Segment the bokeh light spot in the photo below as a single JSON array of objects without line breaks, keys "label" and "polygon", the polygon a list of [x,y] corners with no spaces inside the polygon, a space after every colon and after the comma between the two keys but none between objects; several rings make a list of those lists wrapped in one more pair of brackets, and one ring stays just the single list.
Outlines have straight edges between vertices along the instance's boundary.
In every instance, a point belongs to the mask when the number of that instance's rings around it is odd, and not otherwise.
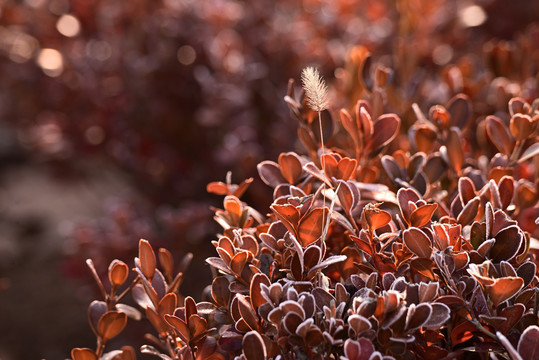
[{"label": "bokeh light spot", "polygon": [[432,53],[432,58],[434,63],[438,65],[444,65],[448,64],[451,60],[453,56],[453,51],[452,47],[446,44],[442,44],[435,47]]},{"label": "bokeh light spot", "polygon": [[87,129],[86,130],[84,134],[87,142],[92,145],[98,145],[102,143],[104,141],[105,137],[105,132],[102,127],[98,126],[92,126]]},{"label": "bokeh light spot", "polygon": [[193,47],[192,47],[188,45],[184,45],[179,48],[177,52],[177,57],[179,62],[183,65],[191,65],[196,59],[196,52]]},{"label": "bokeh light spot", "polygon": [[462,24],[466,27],[474,27],[482,25],[487,19],[487,15],[482,7],[476,5],[472,5],[462,9],[459,13],[459,18]]},{"label": "bokeh light spot", "polygon": [[63,59],[61,53],[55,49],[45,48],[40,51],[37,59],[37,63],[42,69],[45,74],[52,77],[56,77],[60,75],[63,71]]},{"label": "bokeh light spot", "polygon": [[109,43],[105,41],[91,40],[86,44],[86,54],[90,57],[95,59],[99,61],[105,61],[109,59],[112,55],[112,49]]},{"label": "bokeh light spot", "polygon": [[38,43],[36,39],[29,35],[22,33],[15,32],[5,37],[9,37],[11,41],[11,47],[9,51],[9,58],[13,61],[19,63],[23,63],[31,59],[35,52],[38,47]]},{"label": "bokeh light spot", "polygon": [[78,19],[72,15],[64,14],[58,20],[56,24],[56,29],[57,27],[58,32],[67,37],[73,37],[79,34],[80,30],[80,23]]}]

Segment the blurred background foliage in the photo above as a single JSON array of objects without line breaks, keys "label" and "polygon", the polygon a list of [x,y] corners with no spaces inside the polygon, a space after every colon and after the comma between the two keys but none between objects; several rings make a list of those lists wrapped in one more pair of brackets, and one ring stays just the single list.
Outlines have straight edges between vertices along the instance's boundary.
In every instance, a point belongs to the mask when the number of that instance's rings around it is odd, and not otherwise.
[{"label": "blurred background foliage", "polygon": [[208,207],[218,205],[217,197],[206,194],[205,186],[209,181],[223,180],[230,169],[235,183],[252,176],[256,178],[244,199],[253,207],[264,210],[270,202],[271,192],[256,177],[256,163],[266,159],[276,159],[281,151],[297,150],[296,126],[283,99],[290,78],[298,78],[302,67],[315,64],[332,86],[333,108],[352,104],[367,91],[370,64],[386,66],[398,92],[387,92],[386,109],[407,116],[414,101],[425,111],[433,104],[445,104],[455,93],[464,92],[473,100],[475,117],[506,110],[507,100],[515,95],[536,99],[539,61],[539,2],[524,0],[441,1],[401,0],[268,0],[246,1],[218,0],[134,0],[130,1],[78,0],[0,0],[0,248],[0,359],[66,358],[72,346],[93,346],[84,311],[95,289],[83,261],[90,256],[102,272],[114,257],[129,262],[141,237],[151,239],[154,245],[167,247],[179,258],[189,251],[196,253],[182,291],[197,298],[212,276],[201,260],[214,251],[209,241],[217,230]]}]

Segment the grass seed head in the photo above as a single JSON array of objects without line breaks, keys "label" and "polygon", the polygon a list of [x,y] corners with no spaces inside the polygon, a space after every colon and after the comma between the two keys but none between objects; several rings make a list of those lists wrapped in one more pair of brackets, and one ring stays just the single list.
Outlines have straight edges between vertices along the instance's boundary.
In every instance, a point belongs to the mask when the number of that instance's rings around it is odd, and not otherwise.
[{"label": "grass seed head", "polygon": [[306,95],[308,104],[314,111],[320,112],[328,108],[328,88],[322,78],[317,69],[310,67],[306,67],[302,72],[301,78]]}]

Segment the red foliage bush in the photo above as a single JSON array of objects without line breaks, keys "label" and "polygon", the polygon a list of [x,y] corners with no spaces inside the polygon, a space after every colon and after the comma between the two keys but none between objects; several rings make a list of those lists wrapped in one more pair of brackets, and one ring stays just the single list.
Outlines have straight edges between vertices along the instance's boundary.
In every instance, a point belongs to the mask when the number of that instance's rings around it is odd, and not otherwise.
[{"label": "red foliage bush", "polygon": [[[259,212],[240,200],[252,179],[239,185],[217,182],[208,185],[208,191],[225,196],[222,209],[215,209],[215,219],[224,230],[213,243],[218,255],[205,260],[216,272],[205,300],[197,303],[190,297],[183,298],[177,291],[184,271],[175,274],[170,252],[159,249],[160,272],[150,243],[141,239],[135,265],[136,278],[118,295],[118,289],[127,279],[127,265],[114,261],[109,268],[110,293],[96,276],[104,298],[89,305],[89,319],[98,340],[97,350],[73,349],[73,360],[102,358],[134,359],[134,350],[129,347],[104,354],[105,343],[124,329],[128,315],[139,318],[141,313],[119,302],[130,291],[156,332],[140,350],[164,359],[263,359],[267,358],[298,359],[443,359],[466,358],[471,351],[481,358],[533,358],[539,351],[537,254],[539,247],[532,235],[538,228],[528,223],[527,211],[538,202],[537,176],[539,100],[529,103],[519,96],[511,99],[505,112],[474,119],[473,104],[468,95],[458,94],[445,105],[434,105],[426,116],[416,103],[413,107],[415,120],[402,121],[398,114],[382,113],[387,84],[382,75],[377,76],[372,90],[351,109],[341,108],[337,121],[327,109],[328,91],[317,73],[307,68],[303,91],[297,96],[292,81],[285,99],[299,125],[298,135],[307,151],[305,156],[292,152],[279,154],[278,162],[264,161],[258,165],[259,176],[273,191],[273,202],[268,211]],[[489,151],[495,151],[489,162]]]}]

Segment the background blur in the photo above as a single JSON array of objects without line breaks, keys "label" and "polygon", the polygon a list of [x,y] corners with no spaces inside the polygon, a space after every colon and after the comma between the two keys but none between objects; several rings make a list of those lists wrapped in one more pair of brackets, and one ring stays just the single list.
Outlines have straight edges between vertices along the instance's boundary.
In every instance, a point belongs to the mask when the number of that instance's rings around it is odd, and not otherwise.
[{"label": "background blur", "polygon": [[[466,59],[469,72],[461,71],[471,84],[477,69],[491,69],[489,80],[504,78],[509,97],[511,81],[531,77],[530,97],[537,88],[539,29],[532,23],[539,19],[539,2],[526,0],[443,1],[399,0],[267,0],[245,1],[219,0],[0,0],[0,359],[66,359],[72,347],[96,346],[86,318],[86,307],[98,292],[83,261],[91,257],[100,271],[105,271],[111,259],[118,258],[131,265],[139,238],[149,239],[154,247],[165,246],[179,259],[189,251],[196,253],[181,291],[199,299],[203,286],[210,283],[210,272],[203,259],[214,253],[210,241],[220,229],[213,222],[209,206],[220,206],[221,198],[205,193],[207,182],[224,179],[229,169],[236,184],[251,176],[256,177],[244,199],[262,212],[270,202],[271,192],[257,179],[256,164],[265,159],[276,159],[279,153],[296,149],[296,125],[290,118],[284,100],[289,78],[298,78],[302,68],[315,64],[334,87],[339,107],[354,95],[353,47],[369,50],[380,63],[396,69],[395,80],[408,85],[401,97],[420,103],[422,108],[448,101],[455,89],[436,85],[436,79],[451,76],[450,67],[456,59]],[[486,90],[459,88],[474,98],[485,97],[483,112],[496,111],[496,99],[489,98],[488,85]],[[531,69],[518,67],[520,37],[529,42],[531,55]],[[128,329],[118,342],[140,346],[137,329]],[[392,111],[403,112],[408,103],[400,103]],[[499,61],[500,54],[507,54],[509,65]]]}]

